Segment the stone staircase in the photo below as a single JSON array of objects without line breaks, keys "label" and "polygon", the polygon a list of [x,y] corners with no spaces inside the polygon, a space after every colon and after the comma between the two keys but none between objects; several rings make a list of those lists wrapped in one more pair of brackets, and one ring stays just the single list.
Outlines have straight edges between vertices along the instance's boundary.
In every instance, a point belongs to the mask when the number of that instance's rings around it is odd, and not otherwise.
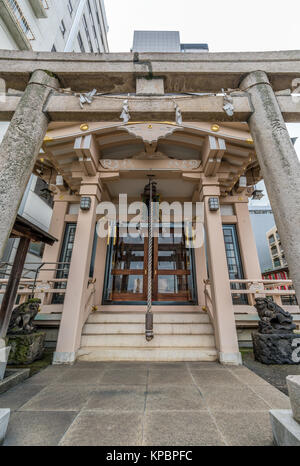
[{"label": "stone staircase", "polygon": [[207,314],[203,312],[154,312],[154,338],[149,344],[145,339],[145,314],[141,312],[127,312],[103,311],[91,314],[83,329],[78,359],[82,361],[213,361],[217,360],[217,354],[213,327]]}]

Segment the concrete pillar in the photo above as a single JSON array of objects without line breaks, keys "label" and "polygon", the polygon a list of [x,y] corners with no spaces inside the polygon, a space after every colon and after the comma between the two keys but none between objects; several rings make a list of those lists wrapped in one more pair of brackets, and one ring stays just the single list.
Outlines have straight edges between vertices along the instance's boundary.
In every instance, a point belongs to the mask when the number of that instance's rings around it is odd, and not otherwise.
[{"label": "concrete pillar", "polygon": [[210,211],[209,204],[209,197],[215,197],[219,198],[220,192],[218,181],[211,178],[209,181],[206,177],[202,182],[202,188],[200,194],[201,201],[204,201],[205,219],[206,242],[208,258],[209,275],[211,286],[214,316],[214,322],[216,337],[217,348],[219,352],[219,359],[222,364],[241,364],[241,355],[239,351],[232,299],[229,278],[221,216],[220,208],[218,211]]},{"label": "concrete pillar", "polygon": [[262,278],[259,260],[256,245],[255,239],[250,218],[250,215],[248,207],[248,201],[235,204],[235,211],[237,219],[237,230],[239,241],[240,250],[242,261],[244,274],[245,278],[250,279],[255,279],[259,280]]},{"label": "concrete pillar", "polygon": [[6,243],[8,239],[16,217],[21,200],[31,174],[48,126],[49,120],[47,114],[43,112],[43,107],[52,89],[46,86],[58,88],[58,81],[45,71],[38,70],[33,73],[1,144],[0,151],[0,257],[2,257]]},{"label": "concrete pillar", "polygon": [[77,352],[80,346],[80,341],[86,302],[89,274],[96,221],[96,209],[101,197],[99,187],[95,185],[82,185],[80,194],[85,197],[87,196],[91,198],[91,205],[90,210],[86,211],[80,210],[78,217],[75,239],[72,256],[62,318],[58,339],[57,349],[54,355],[53,364],[71,364],[76,360]]},{"label": "concrete pillar", "polygon": [[241,83],[240,88],[247,91],[251,98],[254,111],[248,122],[255,145],[257,155],[270,200],[276,223],[289,266],[290,274],[293,280],[298,300],[300,303],[300,235],[300,166],[296,152],[290,138],[275,95],[265,72],[257,71],[248,75]]}]

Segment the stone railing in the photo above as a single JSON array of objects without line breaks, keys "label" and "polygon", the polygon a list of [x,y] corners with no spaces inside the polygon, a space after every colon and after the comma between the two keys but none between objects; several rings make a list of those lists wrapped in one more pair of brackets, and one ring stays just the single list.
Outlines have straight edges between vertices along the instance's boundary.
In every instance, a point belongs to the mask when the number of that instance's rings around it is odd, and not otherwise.
[{"label": "stone railing", "polygon": [[292,280],[284,280],[244,279],[238,279],[236,280],[230,280],[231,288],[238,287],[238,289],[232,289],[231,291],[232,295],[248,296],[248,302],[251,307],[255,304],[255,298],[264,297],[271,297],[277,305],[297,305],[295,290],[293,288],[293,284]]}]

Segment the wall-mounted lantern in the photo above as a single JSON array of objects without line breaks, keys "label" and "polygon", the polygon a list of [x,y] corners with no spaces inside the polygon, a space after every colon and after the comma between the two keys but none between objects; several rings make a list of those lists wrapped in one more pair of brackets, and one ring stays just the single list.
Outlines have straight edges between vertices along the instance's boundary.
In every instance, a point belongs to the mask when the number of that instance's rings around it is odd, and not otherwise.
[{"label": "wall-mounted lantern", "polygon": [[217,197],[213,197],[209,198],[209,210],[212,211],[218,211],[220,209],[219,198]]},{"label": "wall-mounted lantern", "polygon": [[91,207],[91,198],[89,197],[82,197],[80,202],[80,206],[81,210],[85,211],[89,211]]},{"label": "wall-mounted lantern", "polygon": [[241,176],[239,179],[239,188],[246,188],[247,186],[247,177],[245,176]]}]

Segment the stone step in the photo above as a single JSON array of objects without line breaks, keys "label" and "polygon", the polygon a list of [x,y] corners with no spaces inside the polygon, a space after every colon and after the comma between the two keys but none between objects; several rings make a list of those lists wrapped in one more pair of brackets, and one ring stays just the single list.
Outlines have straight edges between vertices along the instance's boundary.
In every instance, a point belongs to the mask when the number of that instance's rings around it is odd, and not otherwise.
[{"label": "stone step", "polygon": [[[83,329],[83,335],[98,334],[96,335],[115,334],[145,334],[145,322],[141,323],[87,323]],[[208,323],[203,324],[193,323],[154,323],[154,330],[155,334],[160,335],[199,335],[204,334],[209,335],[213,335],[214,333],[212,325]]]},{"label": "stone step", "polygon": [[78,360],[83,361],[152,361],[156,362],[185,361],[198,361],[207,362],[216,361],[218,357],[216,349],[212,348],[198,347],[182,348],[178,347],[174,348],[141,348],[129,347],[125,348],[121,347],[110,348],[104,347],[82,347],[78,353]]},{"label": "stone step", "polygon": [[[95,312],[90,315],[88,319],[88,323],[145,323],[145,313],[121,313],[99,312]],[[186,313],[163,313],[154,313],[154,323],[177,323],[179,324],[184,323],[210,323],[210,320],[208,314],[202,312]]]},{"label": "stone step", "polygon": [[[201,305],[153,305],[152,309],[153,313],[157,314],[162,313],[204,313]],[[147,308],[147,304],[141,305],[105,305],[97,304],[98,312],[113,313],[137,313],[144,314]]]},{"label": "stone step", "polygon": [[93,334],[91,335],[82,335],[81,342],[82,347],[92,346],[93,347],[122,347],[151,348],[170,347],[174,348],[179,347],[204,347],[215,348],[215,340],[214,335],[177,335],[155,335],[155,338],[150,342],[146,342],[144,334],[112,334],[98,335]]}]

